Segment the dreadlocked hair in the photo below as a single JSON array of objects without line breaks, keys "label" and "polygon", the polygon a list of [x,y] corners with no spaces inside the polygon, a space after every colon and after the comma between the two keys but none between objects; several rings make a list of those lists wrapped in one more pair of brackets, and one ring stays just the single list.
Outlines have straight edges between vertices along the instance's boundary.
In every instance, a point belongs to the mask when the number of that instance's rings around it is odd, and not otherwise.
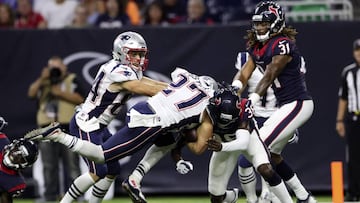
[{"label": "dreadlocked hair", "polygon": [[[294,28],[290,26],[288,27],[284,27],[281,32],[270,35],[270,38],[277,35],[283,35],[293,41],[296,41],[296,39],[295,37],[298,33],[295,28]],[[252,30],[247,30],[247,35],[243,38],[246,39],[248,41],[247,44],[247,48],[251,48],[256,44],[257,40],[256,36],[255,31],[251,29]]]}]

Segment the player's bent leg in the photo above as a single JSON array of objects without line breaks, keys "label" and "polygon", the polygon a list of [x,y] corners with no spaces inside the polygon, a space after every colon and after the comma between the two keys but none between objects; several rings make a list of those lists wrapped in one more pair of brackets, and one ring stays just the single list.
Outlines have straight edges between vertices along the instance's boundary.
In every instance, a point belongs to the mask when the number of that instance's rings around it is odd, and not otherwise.
[{"label": "player's bent leg", "polygon": [[[235,152],[213,152],[210,160],[209,167],[208,190],[211,195],[211,202],[222,202],[226,196],[226,189],[230,178],[237,164],[237,160],[240,153],[240,150]],[[232,198],[229,195],[228,198]]]},{"label": "player's bent leg", "polygon": [[270,191],[274,192],[275,195],[279,198],[281,202],[293,202],[289,193],[284,183],[281,179],[279,175],[272,169],[271,164],[267,163],[266,164],[262,164],[259,166],[258,166],[257,170],[265,180],[269,183],[270,187]]},{"label": "player's bent leg", "polygon": [[258,199],[258,203],[281,203],[279,199],[269,190],[269,186],[267,182],[265,181],[263,177],[261,177],[261,193]]},{"label": "player's bent leg", "polygon": [[83,174],[74,180],[74,181],[68,190],[65,194],[63,198],[61,199],[60,203],[71,203],[84,194],[96,181],[97,180],[94,180],[90,173],[86,173],[84,174]]},{"label": "player's bent leg", "polygon": [[103,199],[111,185],[114,181],[116,177],[117,176],[111,176],[109,175],[105,177],[96,182],[93,186],[92,192],[89,201],[89,203],[98,203],[102,202]]},{"label": "player's bent leg", "polygon": [[291,189],[295,194],[299,202],[317,202],[313,196],[308,192],[302,184],[297,176],[290,166],[287,163],[280,155],[272,153],[272,159],[275,164],[276,164],[275,169],[276,171],[285,182]]},{"label": "player's bent leg", "polygon": [[159,147],[155,145],[152,145],[146,152],[144,156],[129,177],[130,182],[131,181],[135,181],[136,184],[140,186],[143,178],[148,171],[159,161],[175,146],[173,145],[163,146]]},{"label": "player's bent leg", "polygon": [[140,188],[135,182],[131,181],[128,180],[130,179],[127,179],[123,181],[122,186],[123,188],[127,193],[130,197],[132,199],[133,203],[147,203],[146,199],[142,192]]},{"label": "player's bent leg", "polygon": [[253,167],[242,168],[241,166],[238,166],[238,175],[240,182],[242,188],[246,196],[247,202],[251,203],[255,203],[257,201],[256,188],[256,182],[257,184],[255,172],[253,168]]}]

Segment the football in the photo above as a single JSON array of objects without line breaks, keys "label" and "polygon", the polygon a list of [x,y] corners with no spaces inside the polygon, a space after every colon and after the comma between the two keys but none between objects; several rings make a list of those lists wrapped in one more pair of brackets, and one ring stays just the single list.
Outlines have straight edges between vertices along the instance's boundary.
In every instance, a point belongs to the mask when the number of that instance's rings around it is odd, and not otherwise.
[{"label": "football", "polygon": [[196,129],[184,129],[183,131],[182,129],[182,134],[184,137],[187,143],[188,142],[195,142],[197,139]]}]

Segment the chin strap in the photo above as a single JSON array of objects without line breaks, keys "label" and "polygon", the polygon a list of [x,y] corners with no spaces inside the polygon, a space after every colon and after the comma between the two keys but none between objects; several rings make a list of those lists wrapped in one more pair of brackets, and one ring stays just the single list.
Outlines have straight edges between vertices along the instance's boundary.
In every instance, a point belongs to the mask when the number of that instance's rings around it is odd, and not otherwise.
[{"label": "chin strap", "polygon": [[260,35],[256,34],[256,37],[258,41],[263,42],[269,39],[270,35],[270,31],[269,31],[263,35]]}]

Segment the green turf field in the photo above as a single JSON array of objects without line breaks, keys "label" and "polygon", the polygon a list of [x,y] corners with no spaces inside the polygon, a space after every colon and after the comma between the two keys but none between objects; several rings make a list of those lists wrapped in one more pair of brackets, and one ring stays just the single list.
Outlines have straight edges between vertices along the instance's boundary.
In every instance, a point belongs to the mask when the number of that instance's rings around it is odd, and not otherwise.
[{"label": "green turf field", "polygon": [[[208,203],[210,202],[208,197],[188,197],[180,196],[182,197],[177,197],[171,196],[173,197],[148,197],[147,199],[149,203]],[[102,202],[106,203],[132,203],[130,199],[125,197],[121,197],[123,198],[115,198],[111,200],[106,200]],[[327,196],[316,196],[316,200],[317,199],[319,203],[330,203],[331,201],[331,197]],[[18,199],[14,200],[14,203],[31,203],[36,202],[33,200]],[[237,203],[245,203],[245,201],[244,197],[240,197]]]}]

